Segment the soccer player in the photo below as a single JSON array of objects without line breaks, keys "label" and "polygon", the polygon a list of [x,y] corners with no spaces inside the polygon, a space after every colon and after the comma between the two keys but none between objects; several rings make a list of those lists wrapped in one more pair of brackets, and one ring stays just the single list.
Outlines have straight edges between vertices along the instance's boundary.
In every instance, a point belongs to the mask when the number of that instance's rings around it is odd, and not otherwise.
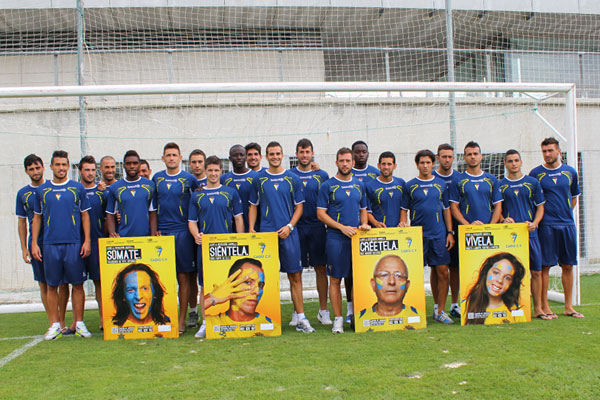
[{"label": "soccer player", "polygon": [[449,196],[452,215],[461,225],[476,224],[491,224],[496,223],[500,220],[501,214],[501,197],[500,193],[497,189],[497,179],[492,175],[486,172],[482,171],[481,166],[482,156],[480,146],[476,143],[471,141],[466,144],[464,151],[464,159],[467,165],[467,169],[464,173],[460,174],[458,183],[451,185]]},{"label": "soccer player", "polygon": [[96,172],[96,162],[93,156],[89,155],[83,157],[79,162],[78,166],[80,177],[80,183],[83,185],[90,208],[88,211],[90,223],[90,229],[91,251],[89,256],[84,259],[84,263],[88,277],[93,281],[95,288],[95,295],[98,307],[100,318],[100,329],[103,330],[101,290],[101,283],[99,257],[98,239],[104,236],[104,223],[106,215],[106,207],[107,203],[106,196],[106,192],[99,190],[95,182]]},{"label": "soccer player", "polygon": [[[139,176],[140,157],[136,151],[130,150],[125,153],[124,164],[126,176],[110,186],[107,197],[106,220],[107,231],[110,237],[123,237],[146,236],[157,233],[156,221],[156,212],[152,201],[154,196],[155,186],[154,182]],[[115,216],[116,212],[122,216],[117,227]]]},{"label": "soccer player", "polygon": [[415,162],[419,173],[417,177],[407,182],[405,186],[406,195],[401,213],[401,226],[407,226],[407,214],[410,210],[410,226],[422,226],[424,262],[436,271],[438,284],[435,302],[438,306],[438,312],[435,316],[436,321],[446,324],[451,324],[455,322],[444,312],[449,284],[449,278],[448,265],[450,261],[449,249],[453,247],[455,242],[452,226],[451,214],[449,209],[448,194],[445,182],[432,174],[434,168],[435,156],[430,150],[420,150],[415,157]]},{"label": "soccer player", "polygon": [[[315,271],[317,289],[320,307],[317,318],[323,325],[331,325],[332,323],[327,305],[327,299],[328,281],[325,268],[326,260],[326,251],[325,247],[326,233],[325,227],[316,214],[316,206],[319,189],[323,183],[330,178],[324,170],[312,170],[312,162],[314,155],[312,142],[307,139],[300,139],[296,146],[296,156],[298,160],[298,166],[290,171],[296,174],[302,183],[305,202],[303,206],[303,213],[297,225],[300,240],[302,263],[304,269],[312,265]],[[297,324],[297,317],[294,312],[291,324]]]},{"label": "soccer player", "polygon": [[116,163],[114,158],[110,155],[106,155],[101,158],[100,163],[100,169],[102,177],[101,183],[103,184],[104,188],[103,190],[107,188],[111,185],[117,181],[116,176]]},{"label": "soccer player", "polygon": [[[45,336],[46,341],[59,338],[62,334],[59,318],[58,287],[65,282],[72,285],[73,324],[71,328],[79,336],[86,338],[91,336],[83,320],[85,296],[83,285],[86,275],[83,259],[90,255],[90,227],[88,211],[90,207],[83,186],[79,183],[68,179],[69,163],[67,151],[57,150],[52,154],[51,165],[53,180],[44,182],[37,189],[38,195],[32,227],[32,256],[41,262],[44,257],[44,269],[47,288],[47,312],[51,325]],[[42,224],[44,225],[43,236],[43,250],[37,245]],[[80,239],[82,231],[84,238],[83,244]]]},{"label": "soccer player", "polygon": [[[433,175],[438,177],[446,182],[446,188],[449,195],[450,187],[454,184],[458,184],[460,173],[452,168],[454,160],[454,148],[450,145],[445,143],[439,145],[437,150],[436,159],[438,163],[438,168],[433,171]],[[459,302],[460,277],[459,270],[458,246],[454,245],[449,251],[450,255],[449,274],[451,294],[452,301],[449,316],[456,318],[460,318],[461,314]],[[437,290],[438,284],[436,271],[431,269],[430,281],[433,298],[437,300]],[[458,221],[452,217],[452,225],[455,230],[458,226]],[[438,304],[434,304],[434,316],[437,315]],[[455,239],[457,235],[454,233]]]},{"label": "soccer player", "polygon": [[152,176],[152,171],[149,164],[147,160],[143,159],[140,162],[139,174],[140,176],[150,180]]},{"label": "soccer player", "polygon": [[191,171],[198,183],[198,187],[202,187],[206,185],[207,179],[205,169],[205,165],[206,155],[203,150],[198,149],[194,149],[190,154],[188,160]]},{"label": "soccer player", "polygon": [[261,151],[261,147],[258,143],[252,142],[245,146],[246,154],[246,160],[248,168],[249,168],[257,172],[264,170],[265,168],[261,167],[261,162],[262,158]]},{"label": "soccer player", "polygon": [[403,199],[405,181],[400,178],[394,177],[393,173],[396,168],[396,160],[395,156],[392,152],[386,151],[379,156],[378,165],[380,173],[376,179],[372,180],[367,180],[364,185],[368,203],[368,214],[369,224],[376,228],[397,227],[400,222],[400,211]]},{"label": "soccer player", "polygon": [[542,253],[537,231],[538,226],[544,215],[544,198],[540,184],[535,178],[523,174],[521,170],[522,164],[520,153],[516,150],[511,149],[506,152],[504,162],[507,176],[500,180],[498,186],[503,198],[502,212],[504,223],[527,222],[529,233],[529,248],[531,279],[531,291],[533,296],[534,312],[534,317],[544,320],[553,319],[543,311],[541,301],[542,277]]},{"label": "soccer player", "polygon": [[580,191],[578,180],[578,175],[575,169],[562,163],[560,156],[561,152],[558,141],[551,137],[542,141],[541,148],[545,163],[533,169],[529,175],[537,179],[541,186],[546,200],[543,218],[539,226],[539,235],[542,252],[542,291],[541,298],[543,311],[554,319],[559,317],[549,308],[547,296],[550,266],[559,264],[562,269],[562,282],[565,300],[564,314],[576,318],[584,318],[584,315],[574,310],[572,302],[573,278],[573,267],[577,262],[577,252],[576,229],[573,214]]},{"label": "soccer player", "polygon": [[351,149],[343,147],[336,152],[336,165],[338,169],[337,174],[321,185],[317,202],[317,216],[319,220],[328,226],[326,237],[327,261],[327,273],[330,279],[329,288],[330,299],[334,314],[332,333],[343,333],[342,301],[341,292],[341,280],[352,275],[351,243],[350,238],[356,234],[356,229],[369,230],[367,211],[367,202],[363,184],[356,178],[352,176],[352,168],[353,162]]},{"label": "soccer player", "polygon": [[304,199],[300,179],[295,175],[282,167],[283,154],[282,147],[278,142],[271,142],[267,145],[266,155],[270,167],[259,172],[257,178],[253,180],[254,191],[250,193],[249,226],[249,232],[254,233],[259,204],[261,216],[259,232],[277,232],[279,239],[279,255],[281,272],[286,272],[290,283],[290,288],[294,309],[297,314],[297,320],[296,330],[306,333],[315,332],[304,313],[302,286],[302,270],[299,235],[295,227],[302,215]]},{"label": "soccer player", "polygon": [[236,189],[242,202],[243,212],[244,232],[248,232],[249,201],[250,193],[254,190],[253,185],[253,180],[257,177],[257,172],[247,167],[246,166],[246,150],[243,145],[236,144],[231,147],[229,151],[229,159],[232,166],[233,170],[221,176],[221,181],[223,185]]},{"label": "soccer player", "polygon": [[[188,228],[197,245],[196,264],[198,268],[198,281],[201,287],[200,294],[200,305],[203,321],[195,337],[204,338],[206,334],[205,308],[203,303],[204,295],[204,288],[202,254],[202,234],[213,234],[228,233],[234,231],[238,233],[244,233],[243,209],[239,194],[235,188],[224,186],[220,183],[222,171],[222,162],[217,156],[210,156],[206,161],[206,168],[207,182],[202,191],[195,191],[192,195],[189,204]],[[232,221],[235,225],[233,230],[231,225]]]},{"label": "soccer player", "polygon": [[[34,280],[38,282],[42,303],[46,312],[48,311],[47,304],[47,287],[44,270],[43,262],[41,262],[31,256],[32,224],[35,206],[39,202],[37,188],[45,182],[43,175],[44,171],[43,159],[33,153],[24,158],[24,166],[26,174],[29,176],[31,183],[25,186],[18,191],[16,199],[16,214],[18,218],[18,233],[24,262],[31,265],[33,270]],[[59,317],[61,328],[65,329],[65,316],[69,295],[69,289],[68,284],[59,285],[58,295]],[[43,226],[41,226],[38,238],[38,247],[42,248]]]},{"label": "soccer player", "polygon": [[180,148],[176,143],[170,142],[164,146],[162,159],[166,167],[165,170],[157,172],[152,179],[156,188],[154,195],[154,205],[156,213],[158,228],[157,235],[163,235],[174,236],[175,246],[179,305],[180,309],[179,316],[179,335],[185,333],[187,307],[189,303],[197,303],[190,296],[196,283],[196,267],[194,261],[195,253],[194,239],[188,230],[188,211],[191,195],[198,186],[196,178],[191,174],[180,169],[182,158]]}]

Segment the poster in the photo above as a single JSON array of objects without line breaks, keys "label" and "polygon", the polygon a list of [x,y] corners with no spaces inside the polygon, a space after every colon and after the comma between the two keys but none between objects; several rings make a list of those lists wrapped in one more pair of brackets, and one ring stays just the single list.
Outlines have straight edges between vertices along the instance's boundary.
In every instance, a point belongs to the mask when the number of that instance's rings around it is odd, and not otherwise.
[{"label": "poster", "polygon": [[281,326],[278,237],[276,232],[263,233],[221,234],[204,234],[202,240],[203,275],[205,286],[205,300],[213,304],[205,310],[207,326],[206,337],[210,339],[227,338],[237,338],[257,336],[281,336]]},{"label": "poster", "polygon": [[461,325],[478,324],[494,324],[524,322],[531,321],[530,286],[529,255],[529,234],[526,223],[515,223],[511,224],[460,225],[458,238],[460,267]]},{"label": "poster", "polygon": [[353,263],[355,332],[361,332],[412,329],[421,329],[426,327],[426,313],[423,264],[422,227],[408,227],[406,228],[395,228],[373,229],[369,231],[360,231],[352,237],[352,259]]},{"label": "poster", "polygon": [[104,340],[127,339],[178,338],[177,282],[176,278],[174,240],[172,236],[153,237],[100,238],[99,243],[104,335]]}]

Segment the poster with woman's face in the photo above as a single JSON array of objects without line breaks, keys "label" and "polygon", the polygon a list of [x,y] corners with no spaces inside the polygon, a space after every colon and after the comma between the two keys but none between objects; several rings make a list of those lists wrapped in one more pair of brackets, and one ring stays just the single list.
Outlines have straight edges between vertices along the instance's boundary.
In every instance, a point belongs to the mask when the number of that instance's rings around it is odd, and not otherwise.
[{"label": "poster with woman's face", "polygon": [[170,236],[153,237],[107,238],[99,239],[100,266],[101,274],[104,340],[125,339],[172,338],[178,337],[177,298],[177,286],[175,272],[175,261],[174,238]]},{"label": "poster with woman's face", "polygon": [[461,325],[484,324],[494,324],[526,322],[531,320],[529,255],[529,232],[525,223],[515,223],[511,224],[460,225],[458,239],[460,267]]}]

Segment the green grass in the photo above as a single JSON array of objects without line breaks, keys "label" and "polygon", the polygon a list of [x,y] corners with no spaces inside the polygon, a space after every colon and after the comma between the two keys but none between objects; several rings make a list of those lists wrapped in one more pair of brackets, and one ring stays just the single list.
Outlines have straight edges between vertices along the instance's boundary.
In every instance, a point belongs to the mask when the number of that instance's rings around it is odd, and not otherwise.
[{"label": "green grass", "polygon": [[[600,322],[600,275],[582,276],[582,297],[587,306],[576,307],[587,316],[584,320],[562,317],[562,305],[552,304],[560,319],[553,321],[534,320],[530,323],[498,326],[445,326],[428,320],[428,329],[417,331],[332,335],[329,328],[315,324],[317,332],[311,335],[300,334],[286,325],[292,310],[291,305],[283,304],[284,328],[282,337],[205,341],[195,340],[193,329],[177,340],[118,341],[104,342],[99,334],[88,340],[72,337],[40,343],[0,369],[0,398],[170,398],[262,399],[267,398],[303,399],[308,398],[422,398],[426,396],[466,398],[598,398],[600,394]],[[41,334],[47,325],[44,313],[0,315],[0,338]],[[0,340],[0,359],[30,340]],[[86,317],[89,328],[98,326],[98,314],[91,310]],[[317,303],[307,303],[307,313],[313,321],[318,307]],[[465,363],[455,369],[444,366],[453,363]]]}]

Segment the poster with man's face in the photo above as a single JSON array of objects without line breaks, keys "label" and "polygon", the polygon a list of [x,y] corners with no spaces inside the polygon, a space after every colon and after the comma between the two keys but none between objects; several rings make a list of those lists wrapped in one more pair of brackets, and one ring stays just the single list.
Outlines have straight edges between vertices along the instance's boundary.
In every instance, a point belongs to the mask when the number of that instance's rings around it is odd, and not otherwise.
[{"label": "poster with man's face", "polygon": [[174,238],[170,236],[154,237],[99,238],[99,249],[102,292],[103,324],[105,340],[125,339],[178,338],[177,284],[175,272],[175,261]]},{"label": "poster with man's face", "polygon": [[212,305],[205,310],[207,326],[206,335],[207,339],[236,338],[259,336],[281,336],[281,326],[278,235],[271,231],[270,233],[212,234],[202,235],[203,270],[205,301]]},{"label": "poster with man's face", "polygon": [[406,228],[394,228],[372,229],[368,231],[360,231],[352,237],[352,252],[354,287],[354,300],[355,332],[364,332],[426,328],[426,313],[423,268],[422,227],[408,227]]}]

